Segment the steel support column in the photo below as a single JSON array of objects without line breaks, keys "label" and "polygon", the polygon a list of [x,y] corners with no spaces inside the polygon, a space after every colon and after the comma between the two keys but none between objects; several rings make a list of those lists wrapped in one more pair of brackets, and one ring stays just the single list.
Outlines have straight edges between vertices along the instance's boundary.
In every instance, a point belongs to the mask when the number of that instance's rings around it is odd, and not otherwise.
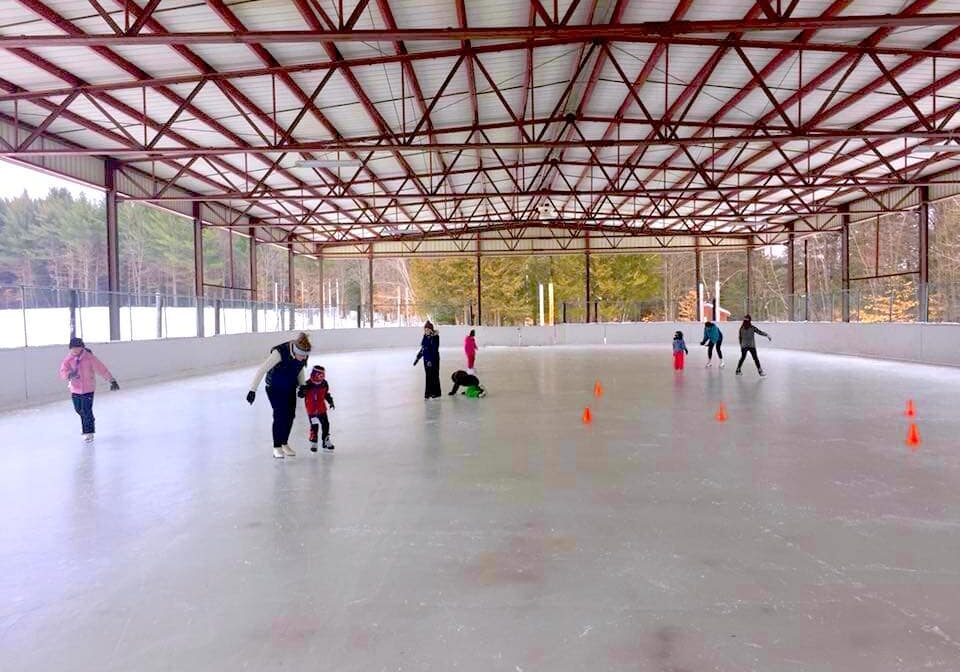
[{"label": "steel support column", "polygon": [[[703,283],[701,256],[699,245],[699,239],[695,239],[694,243],[695,269],[695,284],[696,304],[695,315],[698,322],[703,322],[703,309],[702,305],[703,297],[701,291],[701,287]],[[719,321],[718,317],[714,316],[715,320]]]},{"label": "steel support column", "polygon": [[205,334],[204,301],[204,283],[203,252],[201,202],[193,202],[192,213],[194,244],[194,271],[196,310],[196,335],[202,338]]},{"label": "steel support column", "polygon": [[257,302],[258,300],[257,249],[256,228],[252,227],[249,230],[250,241],[249,248],[250,282],[250,295],[252,303],[251,308],[251,329],[255,334],[258,330],[258,309]]},{"label": "steel support column", "polygon": [[585,322],[588,323],[591,321],[590,315],[591,293],[590,249],[589,246],[589,234],[588,231],[585,235],[585,288]]},{"label": "steel support column", "polygon": [[296,328],[295,323],[295,269],[293,249],[292,244],[288,244],[287,249],[287,295],[286,299],[288,304],[288,312],[289,318],[288,323],[288,327],[291,331]]},{"label": "steel support column", "polygon": [[477,243],[476,266],[476,285],[477,299],[476,322],[476,326],[482,326],[482,288],[481,265],[481,241],[478,233]]},{"label": "steel support column", "polygon": [[318,256],[320,299],[320,328],[322,329],[326,328],[324,323],[325,317],[326,298],[325,289],[324,266],[323,255]]},{"label": "steel support column", "polygon": [[119,266],[118,215],[118,206],[115,179],[117,168],[117,160],[108,157],[105,162],[105,192],[107,259],[109,302],[109,335],[112,342],[120,339]]},{"label": "steel support column", "polygon": [[810,317],[809,316],[810,298],[809,293],[809,266],[808,245],[808,241],[805,237],[803,244],[804,281],[804,321],[809,321]]},{"label": "steel support column", "polygon": [[930,191],[928,186],[919,187],[920,202],[919,215],[919,285],[918,320],[926,323],[929,319],[929,230],[930,208]]},{"label": "steel support column", "polygon": [[787,244],[788,264],[787,276],[788,300],[789,321],[794,321],[796,318],[795,310],[796,304],[795,297],[796,293],[795,276],[795,235],[792,230],[794,226],[790,224],[791,232],[789,235]]},{"label": "steel support column", "polygon": [[[745,250],[746,258],[746,291],[745,314],[752,314],[753,280],[753,257],[754,250],[751,243]],[[714,319],[719,321],[719,315],[714,312]]]},{"label": "steel support column", "polygon": [[849,247],[849,234],[850,220],[849,207],[846,203],[841,206],[841,265],[842,287],[841,291],[842,299],[842,322],[850,322],[850,282]]},{"label": "steel support column", "polygon": [[369,327],[374,328],[374,257],[372,251],[372,249],[368,256],[368,289],[369,311]]}]

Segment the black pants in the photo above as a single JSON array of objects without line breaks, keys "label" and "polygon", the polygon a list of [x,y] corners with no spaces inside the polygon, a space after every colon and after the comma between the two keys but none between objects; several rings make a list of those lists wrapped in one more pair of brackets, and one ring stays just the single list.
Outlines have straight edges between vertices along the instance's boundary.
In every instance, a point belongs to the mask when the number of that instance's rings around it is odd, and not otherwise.
[{"label": "black pants", "polygon": [[434,398],[442,396],[442,392],[441,388],[439,362],[432,362],[429,367],[425,361],[424,365],[425,375],[425,398]]},{"label": "black pants", "polygon": [[[314,417],[319,417],[321,432],[320,438],[324,441],[329,437],[330,431],[330,425],[327,413],[324,413]],[[317,425],[311,422],[310,426],[309,439],[310,443],[316,443],[318,439],[317,432]]]},{"label": "black pants", "polygon": [[712,359],[714,347],[715,347],[718,358],[722,361],[723,357],[721,349],[722,343],[722,338],[715,343],[711,342],[708,342],[708,360]]},{"label": "black pants", "polygon": [[755,363],[758,370],[762,370],[758,357],[756,347],[750,347],[748,348],[741,348],[741,356],[737,366],[737,371],[741,370],[742,365],[745,360],[748,353],[750,353]]},{"label": "black pants", "polygon": [[273,417],[272,430],[274,447],[279,447],[288,443],[296,411],[296,386],[289,389],[276,388],[268,386],[266,389],[267,395],[273,410]]},{"label": "black pants", "polygon": [[72,394],[72,398],[74,409],[81,419],[83,434],[91,434],[95,433],[95,420],[92,408],[93,408],[94,392],[82,394]]}]

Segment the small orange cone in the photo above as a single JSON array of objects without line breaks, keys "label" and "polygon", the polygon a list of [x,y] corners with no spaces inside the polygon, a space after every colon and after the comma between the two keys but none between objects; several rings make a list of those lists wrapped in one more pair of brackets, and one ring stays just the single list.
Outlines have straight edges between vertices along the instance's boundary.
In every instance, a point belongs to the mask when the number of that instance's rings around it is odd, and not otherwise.
[{"label": "small orange cone", "polygon": [[583,412],[582,419],[583,424],[592,424],[592,415],[591,411],[589,407],[585,407]]},{"label": "small orange cone", "polygon": [[718,411],[715,415],[715,419],[720,422],[725,422],[728,418],[725,406],[721,401]]},{"label": "small orange cone", "polygon": [[905,413],[906,416],[911,418],[916,416],[916,413],[913,399],[909,399],[907,402]]},{"label": "small orange cone", "polygon": [[603,388],[599,380],[596,380],[594,388],[594,397],[599,398],[603,396]]},{"label": "small orange cone", "polygon": [[915,449],[920,445],[921,441],[916,423],[911,423],[909,428],[907,437],[906,442],[907,445]]}]

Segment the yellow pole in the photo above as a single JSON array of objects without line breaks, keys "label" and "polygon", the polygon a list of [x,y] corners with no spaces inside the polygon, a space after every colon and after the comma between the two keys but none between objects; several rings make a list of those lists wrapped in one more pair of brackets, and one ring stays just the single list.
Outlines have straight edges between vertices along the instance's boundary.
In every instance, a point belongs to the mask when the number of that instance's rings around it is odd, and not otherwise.
[{"label": "yellow pole", "polygon": [[551,326],[554,325],[554,285],[551,281],[548,286],[548,294],[549,316],[549,323]]}]

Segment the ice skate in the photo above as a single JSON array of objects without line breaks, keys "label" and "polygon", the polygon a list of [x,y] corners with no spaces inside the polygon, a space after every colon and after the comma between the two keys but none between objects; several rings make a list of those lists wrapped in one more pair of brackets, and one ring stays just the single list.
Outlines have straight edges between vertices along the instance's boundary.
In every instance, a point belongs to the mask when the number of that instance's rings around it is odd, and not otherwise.
[{"label": "ice skate", "polygon": [[333,451],[335,447],[334,446],[334,445],[329,437],[328,437],[323,440],[323,446],[326,451]]},{"label": "ice skate", "polygon": [[725,363],[721,360],[719,364],[719,368],[721,368],[721,369],[725,368]]},{"label": "ice skate", "polygon": [[310,441],[310,450],[315,453],[318,452],[318,444],[316,441],[312,441],[311,443]]},{"label": "ice skate", "polygon": [[296,455],[295,451],[288,445],[284,444],[281,448],[284,455],[284,457],[295,457]]},{"label": "ice skate", "polygon": [[94,441],[95,435],[92,433],[86,433],[81,436],[84,443],[91,443]]},{"label": "ice skate", "polygon": [[705,368],[711,368],[712,366],[712,362],[708,361],[705,366]]},{"label": "ice skate", "polygon": [[274,447],[273,450],[273,457],[279,459],[283,459],[285,456],[283,450],[279,447]]},{"label": "ice skate", "polygon": [[766,376],[765,372],[761,369],[759,369],[758,372],[759,376],[764,377]]},{"label": "ice skate", "polygon": [[735,372],[735,375],[740,376],[742,375],[742,373],[741,369],[738,368]]}]

